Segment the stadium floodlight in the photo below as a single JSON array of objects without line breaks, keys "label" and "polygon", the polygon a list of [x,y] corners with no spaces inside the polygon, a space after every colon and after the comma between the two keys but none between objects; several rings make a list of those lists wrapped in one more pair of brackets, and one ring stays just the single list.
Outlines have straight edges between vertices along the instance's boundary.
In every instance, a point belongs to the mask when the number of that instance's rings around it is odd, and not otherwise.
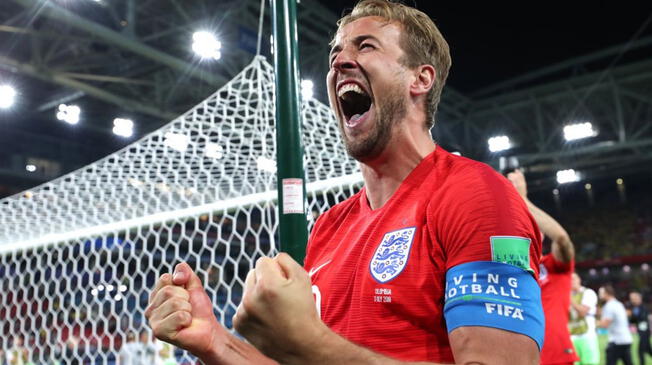
[{"label": "stadium floodlight", "polygon": [[571,141],[591,137],[597,136],[597,130],[593,129],[593,125],[589,122],[580,123],[572,124],[564,126],[563,130],[566,141]]},{"label": "stadium floodlight", "polygon": [[133,128],[134,124],[132,120],[128,119],[120,118],[115,118],[113,122],[114,126],[112,131],[116,135],[127,138],[133,136]]},{"label": "stadium floodlight", "polygon": [[165,134],[164,146],[165,145],[169,147],[180,152],[185,152],[191,139],[188,136],[177,133],[169,132]]},{"label": "stadium floodlight", "polygon": [[216,143],[211,142],[207,142],[205,148],[205,156],[209,158],[218,159],[222,159],[223,157],[223,147],[220,145]]},{"label": "stadium floodlight", "polygon": [[35,165],[31,164],[27,164],[26,167],[26,171],[30,172],[34,172],[38,169],[37,168]]},{"label": "stadium floodlight", "polygon": [[192,37],[193,39],[192,50],[197,54],[203,59],[207,58],[216,60],[221,58],[221,44],[213,34],[209,32],[205,31],[199,31],[194,33]]},{"label": "stadium floodlight", "polygon": [[7,109],[13,106],[15,102],[15,98],[17,93],[15,89],[9,85],[0,85],[0,109]]},{"label": "stadium floodlight", "polygon": [[60,120],[72,125],[78,124],[80,117],[80,109],[77,105],[72,105],[60,104],[58,107],[56,116],[58,120]]},{"label": "stadium floodlight", "polygon": [[301,93],[304,100],[307,100],[312,98],[314,93],[313,92],[314,85],[312,81],[308,79],[305,79],[301,81]]},{"label": "stadium floodlight", "polygon": [[492,152],[497,152],[510,149],[512,147],[510,142],[509,137],[502,135],[504,136],[495,136],[488,139],[489,150]]},{"label": "stadium floodlight", "polygon": [[565,170],[561,170],[556,173],[557,181],[560,185],[561,184],[576,182],[580,180],[579,172],[578,174],[574,169],[567,169]]}]

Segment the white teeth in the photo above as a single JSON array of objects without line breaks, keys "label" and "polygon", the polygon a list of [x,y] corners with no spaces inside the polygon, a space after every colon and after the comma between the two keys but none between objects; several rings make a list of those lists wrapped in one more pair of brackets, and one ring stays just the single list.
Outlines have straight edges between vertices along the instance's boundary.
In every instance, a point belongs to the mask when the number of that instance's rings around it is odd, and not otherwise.
[{"label": "white teeth", "polygon": [[366,95],[367,94],[363,91],[361,87],[354,83],[347,83],[338,90],[338,97],[342,97],[346,92],[352,91],[357,93],[360,94]]}]

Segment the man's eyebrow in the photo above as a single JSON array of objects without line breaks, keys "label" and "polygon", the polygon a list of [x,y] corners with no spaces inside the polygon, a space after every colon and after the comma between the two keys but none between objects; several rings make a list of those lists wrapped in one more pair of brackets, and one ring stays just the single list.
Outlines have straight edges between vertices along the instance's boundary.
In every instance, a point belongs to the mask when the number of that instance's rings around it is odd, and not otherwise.
[{"label": "man's eyebrow", "polygon": [[[372,40],[376,42],[381,42],[376,37],[370,34],[364,34],[354,37],[351,41],[352,44],[358,45],[364,41],[368,39]],[[329,54],[329,57],[338,52],[342,50],[342,46],[339,44],[335,44],[337,45],[333,46]]]}]

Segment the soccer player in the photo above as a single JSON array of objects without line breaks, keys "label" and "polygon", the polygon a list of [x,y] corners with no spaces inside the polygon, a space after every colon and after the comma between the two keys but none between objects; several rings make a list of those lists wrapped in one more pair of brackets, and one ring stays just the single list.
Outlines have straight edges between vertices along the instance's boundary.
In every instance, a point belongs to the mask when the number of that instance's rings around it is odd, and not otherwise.
[{"label": "soccer player", "polygon": [[553,218],[530,201],[527,196],[527,185],[523,174],[519,169],[508,174],[508,179],[512,182],[523,199],[538,225],[542,233],[551,240],[550,252],[542,257],[541,262],[539,281],[541,288],[542,303],[545,316],[545,342],[541,354],[541,365],[551,364],[570,365],[579,360],[575,353],[568,328],[571,286],[571,276],[574,270],[574,247],[566,230]]},{"label": "soccer player", "polygon": [[577,273],[573,273],[572,278],[571,307],[569,329],[575,350],[580,360],[576,365],[598,365],[600,362],[600,357],[599,342],[596,330],[596,318],[598,298],[594,290],[581,285],[581,278]]},{"label": "soccer player", "polygon": [[639,361],[639,365],[646,365],[645,354],[647,353],[652,356],[652,349],[650,345],[649,312],[643,302],[641,293],[634,291],[629,293],[630,302],[632,305],[632,309],[627,313],[630,313],[630,322],[636,325],[637,331],[639,338],[638,353]]},{"label": "soccer player", "polygon": [[540,252],[540,234],[522,199],[511,184],[487,165],[450,154],[434,143],[429,132],[451,61],[447,44],[430,18],[414,8],[383,0],[364,0],[340,21],[330,54],[330,69],[327,80],[330,103],[336,116],[347,152],[359,161],[366,186],[357,194],[320,216],[311,233],[303,268],[286,254],[259,259],[246,280],[244,296],[233,323],[249,343],[236,339],[217,323],[202,284],[186,263],[178,264],[173,275],[163,274],[153,290],[146,315],[157,337],[193,352],[208,364],[389,364],[538,364],[543,337],[543,314],[537,280]]},{"label": "soccer player", "polygon": [[623,304],[616,299],[614,288],[610,285],[605,285],[600,287],[598,292],[599,298],[605,302],[601,312],[601,317],[597,324],[598,327],[607,329],[608,333],[608,344],[606,350],[606,365],[616,365],[619,360],[623,360],[624,365],[632,365],[631,352],[631,345],[633,341],[629,326],[626,310]]}]

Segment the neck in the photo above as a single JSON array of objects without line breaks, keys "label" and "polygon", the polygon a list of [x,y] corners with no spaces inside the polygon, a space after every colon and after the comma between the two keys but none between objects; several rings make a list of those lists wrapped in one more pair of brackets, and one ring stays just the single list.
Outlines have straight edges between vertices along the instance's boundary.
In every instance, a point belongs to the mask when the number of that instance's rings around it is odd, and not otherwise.
[{"label": "neck", "polygon": [[426,156],[434,151],[436,146],[430,135],[429,131],[424,131],[422,124],[415,128],[403,128],[395,130],[392,138],[385,149],[376,157],[367,161],[361,162],[361,171],[365,182],[367,199],[372,210],[381,208],[391,197],[405,179],[422,160]]}]

